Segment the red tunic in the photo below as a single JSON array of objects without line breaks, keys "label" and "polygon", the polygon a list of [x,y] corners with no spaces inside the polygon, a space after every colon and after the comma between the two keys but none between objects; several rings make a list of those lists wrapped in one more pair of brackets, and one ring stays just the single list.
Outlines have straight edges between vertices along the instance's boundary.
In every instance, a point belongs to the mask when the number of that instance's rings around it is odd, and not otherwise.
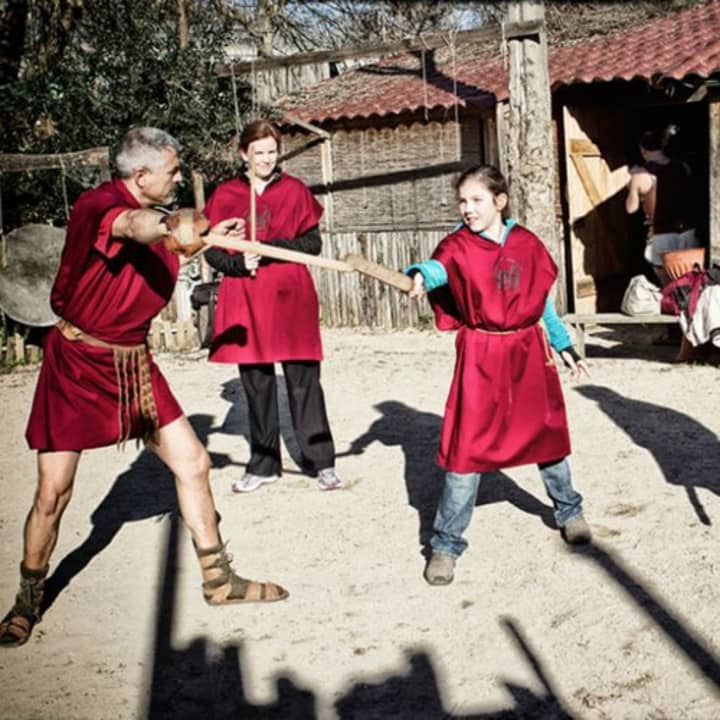
[{"label": "red tunic", "polygon": [[[123,211],[140,207],[121,181],[115,180],[83,193],[74,205],[68,223],[61,262],[51,294],[51,302],[54,312],[92,337],[111,344],[130,346],[144,343],[152,318],[171,300],[180,261],[160,243],[147,246],[110,237],[112,222]],[[40,450],[82,450],[116,443],[120,434],[118,383],[112,350],[66,339],[57,328],[52,328],[45,338],[42,364],[26,433],[29,447]],[[161,428],[183,413],[165,379],[148,353],[153,394]],[[136,408],[132,408],[130,438],[139,437],[141,433]]]},{"label": "red tunic", "polygon": [[447,470],[460,473],[492,471],[514,466],[562,459],[570,453],[569,433],[559,376],[551,356],[548,341],[539,323],[548,294],[557,275],[556,266],[539,238],[526,229],[516,225],[509,231],[504,246],[483,238],[464,227],[441,241],[433,255],[447,270],[448,286],[429,294],[440,330],[458,329],[456,341],[456,365],[443,421],[437,463]]},{"label": "red tunic", "polygon": [[[250,364],[292,360],[322,360],[322,349],[319,326],[319,304],[312,277],[305,265],[285,262],[271,262],[261,266],[254,277],[238,277],[224,276],[221,282],[213,325],[213,338],[209,360],[223,363]],[[279,180],[268,185],[261,194],[256,196],[256,235],[259,242],[277,239],[294,239],[319,223],[323,209],[303,183],[295,177],[282,173]],[[249,229],[250,187],[245,179],[235,178],[218,186],[208,201],[204,211],[212,224],[231,217],[245,218]]]}]

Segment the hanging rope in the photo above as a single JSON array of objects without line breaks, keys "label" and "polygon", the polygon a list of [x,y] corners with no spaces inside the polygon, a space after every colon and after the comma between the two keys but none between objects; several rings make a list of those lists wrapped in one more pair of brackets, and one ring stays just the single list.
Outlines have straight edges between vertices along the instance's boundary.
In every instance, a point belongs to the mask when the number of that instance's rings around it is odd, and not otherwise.
[{"label": "hanging rope", "polygon": [[1,191],[0,193],[0,268],[6,268],[8,264],[7,259],[7,251],[6,240],[3,227],[2,198]]},{"label": "hanging rope", "polygon": [[[438,122],[439,151],[440,155],[440,164],[444,164],[445,160],[444,135],[445,133],[445,123],[441,122]],[[446,194],[448,183],[446,182],[441,182],[441,189],[442,187],[440,202],[441,207],[447,207],[448,204]]]},{"label": "hanging rope", "polygon": [[501,29],[501,56],[503,63],[503,67],[506,71],[508,68],[508,48],[507,39],[505,33],[505,23],[501,21],[500,25]]},{"label": "hanging rope", "polygon": [[66,177],[66,172],[65,165],[63,160],[62,155],[58,155],[59,159],[61,171],[61,185],[62,187],[64,206],[66,223],[68,221],[70,212],[68,199]]},{"label": "hanging rope", "polygon": [[427,79],[427,74],[425,58],[426,50],[430,49],[427,44],[421,33],[420,32],[419,37],[423,45],[421,49],[421,63],[423,86],[423,98],[424,118],[427,123],[429,120],[428,96],[427,87],[428,86]]},{"label": "hanging rope", "polygon": [[231,81],[233,96],[234,109],[235,131],[237,140],[239,143],[240,133],[240,119],[237,89],[236,80],[234,70],[234,66],[231,62],[230,69],[231,67]]},{"label": "hanging rope", "polygon": [[456,144],[456,160],[460,162],[462,153],[459,113],[459,103],[456,58],[456,46],[455,42],[456,30],[449,31],[449,40],[442,39],[446,42],[450,51],[452,81],[453,85],[455,134]]},{"label": "hanging rope", "polygon": [[[360,176],[364,178],[365,176],[365,129],[361,129],[360,134]],[[367,183],[364,182],[362,186],[363,192],[363,208],[368,208],[368,194]]]},{"label": "hanging rope", "polygon": [[253,117],[255,117],[257,113],[257,105],[256,76],[254,57],[251,61],[251,77],[252,81],[251,98],[251,104]]}]

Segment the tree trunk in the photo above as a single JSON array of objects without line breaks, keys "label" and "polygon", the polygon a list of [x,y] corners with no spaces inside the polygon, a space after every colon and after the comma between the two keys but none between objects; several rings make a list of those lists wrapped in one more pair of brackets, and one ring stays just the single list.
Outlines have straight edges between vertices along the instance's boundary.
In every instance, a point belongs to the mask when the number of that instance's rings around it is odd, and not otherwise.
[{"label": "tree trunk", "polygon": [[187,0],[177,0],[178,20],[178,36],[179,46],[181,50],[187,47],[189,40],[189,33],[187,11]]},{"label": "tree trunk", "polygon": [[0,15],[0,85],[5,85],[17,79],[21,64],[26,33],[28,10],[28,0],[9,0],[5,5],[4,11]]},{"label": "tree trunk", "polygon": [[257,0],[256,13],[256,19],[258,35],[258,54],[263,57],[271,57],[273,53],[273,16],[282,10],[282,3],[278,3],[281,7],[276,7],[277,3],[272,0]]}]

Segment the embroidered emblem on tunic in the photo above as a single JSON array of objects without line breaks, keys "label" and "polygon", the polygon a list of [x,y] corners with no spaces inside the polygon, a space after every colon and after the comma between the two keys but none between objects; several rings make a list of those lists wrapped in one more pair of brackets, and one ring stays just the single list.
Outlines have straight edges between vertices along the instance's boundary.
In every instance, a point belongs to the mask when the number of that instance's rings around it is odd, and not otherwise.
[{"label": "embroidered emblem on tunic", "polygon": [[512,258],[502,258],[495,267],[494,272],[494,276],[496,287],[500,290],[505,291],[509,290],[512,291],[518,289],[520,282],[522,269],[519,263]]}]

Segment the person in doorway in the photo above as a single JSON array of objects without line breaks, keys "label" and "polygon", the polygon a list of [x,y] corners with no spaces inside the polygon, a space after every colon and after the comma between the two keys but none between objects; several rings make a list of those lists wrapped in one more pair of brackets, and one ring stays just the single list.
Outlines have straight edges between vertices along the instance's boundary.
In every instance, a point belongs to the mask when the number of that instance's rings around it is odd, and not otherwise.
[{"label": "person in doorway", "polygon": [[[61,518],[70,500],[81,451],[141,438],[174,473],[180,513],[189,528],[201,568],[204,595],[208,604],[281,600],[289,594],[278,585],[243,579],[234,573],[218,528],[218,519],[209,483],[209,458],[147,348],[146,340],[151,320],[171,299],[179,267],[179,255],[189,254],[203,245],[200,233],[207,229],[207,221],[199,215],[192,231],[193,242],[183,246],[176,233],[177,217],[154,208],[170,203],[181,177],[178,154],[181,147],[173,137],[158,128],[144,127],[131,129],[123,139],[116,161],[120,177],[82,194],[73,207],[68,222],[65,245],[51,295],[52,309],[61,319],[45,338],[42,363],[26,433],[28,445],[38,453],[38,482],[34,500],[25,524],[20,586],[15,603],[0,624],[0,646],[18,646],[26,643],[42,612],[45,580],[58,535]],[[227,235],[239,222],[235,219],[217,224],[213,231]]]},{"label": "person in doorway", "polygon": [[[302,457],[303,469],[316,476],[321,491],[341,488],[341,481],[335,470],[335,450],[320,379],[321,343],[318,299],[311,275],[304,265],[261,258],[256,255],[211,248],[205,253],[209,264],[223,274],[217,302],[209,361],[238,364],[249,412],[251,455],[245,474],[231,485],[235,492],[246,493],[278,480],[282,471],[275,363],[282,363],[293,426]],[[316,255],[322,250],[318,226],[323,210],[310,191],[300,180],[280,170],[277,160],[282,136],[269,120],[259,119],[247,125],[240,136],[239,143],[243,166],[239,176],[219,185],[209,199],[204,211],[210,222],[217,223],[232,217],[243,217],[246,228],[256,226],[256,241]]]},{"label": "person in doorway", "polygon": [[456,560],[469,545],[463,536],[470,522],[481,477],[484,472],[533,463],[538,464],[545,488],[553,503],[555,519],[566,542],[577,545],[591,541],[591,532],[583,516],[582,496],[573,487],[569,464],[570,444],[566,414],[558,372],[549,348],[552,344],[577,378],[588,370],[574,349],[549,295],[557,276],[557,268],[539,237],[504,216],[508,201],[507,183],[501,173],[491,165],[479,165],[466,170],[455,183],[463,224],[440,242],[430,260],[411,265],[406,271],[415,281],[410,294],[419,297],[427,291],[439,330],[457,330],[455,370],[443,420],[437,462],[447,472],[430,542],[432,554],[423,574],[430,585],[445,585],[453,581]]},{"label": "person in doorway", "polygon": [[677,131],[676,125],[670,125],[663,130],[650,130],[643,133],[638,141],[643,164],[631,168],[625,205],[627,213],[633,214],[642,208],[650,229],[645,255],[646,260],[650,263],[661,286],[665,285],[671,280],[663,266],[662,254],[668,251],[699,247],[699,242],[696,233],[696,201],[690,169],[685,163],[672,157],[668,151],[669,140]]}]

